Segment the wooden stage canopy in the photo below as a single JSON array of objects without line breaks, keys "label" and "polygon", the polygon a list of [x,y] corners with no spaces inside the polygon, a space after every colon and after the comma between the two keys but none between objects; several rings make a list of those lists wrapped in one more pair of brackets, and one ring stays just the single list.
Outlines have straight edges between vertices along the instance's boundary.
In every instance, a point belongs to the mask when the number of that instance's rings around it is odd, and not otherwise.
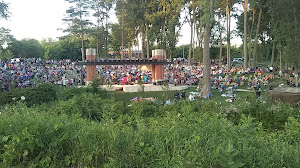
[{"label": "wooden stage canopy", "polygon": [[123,59],[125,60],[117,59],[99,59],[101,60],[93,61],[77,62],[74,64],[79,65],[163,65],[172,64],[174,63],[167,60],[145,59]]}]

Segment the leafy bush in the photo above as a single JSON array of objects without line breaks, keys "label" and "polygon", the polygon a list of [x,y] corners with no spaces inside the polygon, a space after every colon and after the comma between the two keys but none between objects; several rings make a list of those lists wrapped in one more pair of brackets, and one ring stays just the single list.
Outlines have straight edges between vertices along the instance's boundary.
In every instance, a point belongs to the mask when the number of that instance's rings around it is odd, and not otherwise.
[{"label": "leafy bush", "polygon": [[159,112],[159,108],[158,104],[155,104],[151,101],[141,101],[143,102],[135,103],[134,103],[131,109],[130,113],[131,115],[135,115],[143,117],[151,117],[158,116],[160,111]]},{"label": "leafy bush", "polygon": [[74,97],[75,96],[79,96],[85,93],[91,93],[99,95],[102,99],[110,98],[108,92],[105,90],[100,88],[96,88],[98,89],[87,87],[89,88],[79,88],[73,87],[71,88],[57,88],[57,91],[58,99],[61,100],[65,101],[70,99]]},{"label": "leafy bush", "polygon": [[[85,151],[80,148],[80,142],[81,138],[77,137],[80,135],[80,130],[84,131],[88,127],[93,125],[93,124],[75,116],[71,117],[63,116],[50,116],[43,112],[39,111],[34,111],[25,107],[24,105],[20,104],[15,107],[6,109],[7,111],[3,113],[0,119],[1,122],[0,127],[0,135],[2,136],[0,140],[0,160],[6,167],[10,166],[25,167],[65,167],[70,165],[75,162],[84,163],[88,164],[91,151]],[[73,158],[75,157],[69,158],[76,153],[76,150],[80,151],[83,157]],[[90,133],[87,129],[88,135]]]},{"label": "leafy bush", "polygon": [[291,107],[290,105],[284,104],[263,104],[259,101],[254,101],[256,102],[243,102],[237,105],[233,105],[224,107],[220,110],[220,114],[224,117],[231,121],[235,124],[239,123],[242,115],[250,116],[254,118],[256,122],[261,122],[264,128],[272,131],[276,130],[280,130],[284,129],[285,124],[288,120],[289,116],[290,117],[300,118],[300,113],[299,108]]},{"label": "leafy bush", "polygon": [[120,102],[115,102],[114,99],[102,99],[100,95],[96,94],[86,93],[81,94],[83,95],[78,95],[66,101],[61,101],[57,103],[57,104],[52,110],[56,113],[60,115],[61,114],[71,115],[76,114],[80,115],[81,117],[89,119],[89,120],[100,121],[105,118],[106,119],[117,119],[121,114],[125,113],[125,111],[124,104]]},{"label": "leafy bush", "polygon": [[237,108],[239,119],[235,125],[230,118],[236,116],[224,117],[219,113],[224,109],[214,102],[202,103],[181,102],[175,105],[163,107],[147,101],[136,104],[127,109],[123,103],[116,102],[112,99],[103,99],[97,94],[84,93],[65,101],[60,101],[57,106],[49,107],[40,106],[28,107],[20,101],[16,105],[3,107],[0,111],[0,166],[5,167],[185,167],[189,168],[200,167],[296,167],[300,164],[299,119],[290,117],[282,131],[266,132],[263,123],[257,122],[257,118],[251,118],[252,115],[245,115],[248,106],[244,104]]},{"label": "leafy bush", "polygon": [[31,106],[33,105],[45,103],[57,100],[57,95],[55,90],[55,86],[54,86],[50,84],[42,84],[35,87],[33,87],[27,90],[25,97],[26,102],[27,106]]},{"label": "leafy bush", "polygon": [[288,121],[285,126],[285,136],[284,136],[287,140],[288,141],[293,144],[296,143],[300,144],[300,121],[298,120],[293,117],[289,117],[288,120]]},{"label": "leafy bush", "polygon": [[[28,107],[35,105],[39,105],[43,103],[46,103],[58,100],[63,100],[65,101],[70,99],[76,96],[79,96],[86,93],[92,93],[96,94],[102,98],[104,99],[109,98],[109,95],[107,91],[103,89],[99,88],[97,89],[89,87],[87,88],[64,88],[56,86],[51,84],[48,84],[44,83],[46,84],[41,84],[35,87],[23,89],[14,89],[8,92],[0,92],[0,106],[3,106],[7,104],[14,104],[19,101],[21,101],[25,102]],[[25,98],[23,99],[25,100],[21,100],[21,97]]]},{"label": "leafy bush", "polygon": [[[17,101],[21,101],[25,102],[27,106],[39,105],[40,104],[57,100],[57,97],[55,89],[53,85],[47,84],[42,84],[35,87],[24,89],[15,89],[8,92],[1,92],[0,95],[0,106],[3,106],[7,104],[13,104],[17,102]],[[21,97],[25,98],[23,99],[25,100],[21,100]]]}]

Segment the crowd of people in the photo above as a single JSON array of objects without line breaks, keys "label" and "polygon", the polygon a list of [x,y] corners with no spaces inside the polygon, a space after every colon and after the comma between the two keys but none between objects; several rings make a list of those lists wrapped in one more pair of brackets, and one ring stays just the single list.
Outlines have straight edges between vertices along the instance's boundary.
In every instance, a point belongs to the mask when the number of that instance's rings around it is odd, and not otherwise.
[{"label": "crowd of people", "polygon": [[[40,83],[50,83],[62,86],[69,87],[81,85],[85,85],[85,81],[86,71],[84,66],[80,66],[70,60],[62,60],[58,61],[54,60],[45,60],[33,58],[23,58],[18,59],[11,59],[7,61],[0,61],[0,84],[3,90],[7,91],[11,88],[24,88],[34,86]],[[233,67],[227,70],[226,66],[219,67],[216,65],[211,65],[211,83],[212,89],[219,89],[220,92],[227,91],[229,86],[236,89],[248,82],[248,89],[258,89],[262,87],[266,88],[270,80],[277,74],[281,77],[287,74],[278,70],[278,66],[268,68],[262,67],[249,68],[245,70]],[[152,75],[151,71],[142,71],[141,66],[135,65],[97,65],[97,73],[101,84],[117,84],[122,85],[155,83],[152,80]],[[165,65],[165,79],[169,84],[180,85],[194,85],[198,86],[203,76],[203,65],[199,64],[189,65],[186,61],[175,61],[174,64]],[[288,80],[290,85],[293,80],[292,80]],[[267,71],[269,75],[265,75]],[[252,75],[246,75],[250,73]]]},{"label": "crowd of people", "polygon": [[[85,71],[83,67],[77,66],[69,60],[62,60],[58,61],[52,60],[44,60],[33,58],[28,58],[24,59],[11,59],[7,61],[0,61],[0,84],[3,90],[7,91],[14,88],[25,88],[34,86],[40,83],[51,83],[57,85],[66,86],[70,86],[77,85],[81,82],[85,75]],[[70,71],[74,71],[79,74],[81,74],[80,77],[70,77],[67,73],[68,69]]]}]

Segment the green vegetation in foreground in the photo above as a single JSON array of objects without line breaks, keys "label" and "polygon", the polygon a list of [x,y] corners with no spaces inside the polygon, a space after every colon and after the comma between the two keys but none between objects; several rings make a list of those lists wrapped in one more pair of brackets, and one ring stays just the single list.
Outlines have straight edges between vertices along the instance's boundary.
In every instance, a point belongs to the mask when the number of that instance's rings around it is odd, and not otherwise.
[{"label": "green vegetation in foreground", "polygon": [[68,88],[57,88],[50,85],[55,91],[56,100],[39,105],[39,101],[29,107],[26,101],[16,101],[10,105],[4,105],[0,110],[0,167],[7,167],[192,167],[284,167],[295,168],[300,165],[300,108],[282,104],[260,103],[255,97],[250,95],[250,100],[222,106],[215,96],[212,100],[201,102],[182,101],[170,106],[164,106],[147,101],[136,103],[129,107],[124,102],[109,98],[106,92],[101,90]]}]

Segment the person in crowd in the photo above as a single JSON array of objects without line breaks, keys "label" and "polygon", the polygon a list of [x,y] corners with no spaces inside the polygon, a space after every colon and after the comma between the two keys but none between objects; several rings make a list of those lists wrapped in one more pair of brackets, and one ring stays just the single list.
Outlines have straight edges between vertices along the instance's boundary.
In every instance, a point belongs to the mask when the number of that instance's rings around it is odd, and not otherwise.
[{"label": "person in crowd", "polygon": [[181,97],[184,101],[186,98],[186,93],[183,91],[181,94]]},{"label": "person in crowd", "polygon": [[176,103],[180,98],[179,92],[176,90],[174,94],[174,97]]},{"label": "person in crowd", "polygon": [[204,98],[209,99],[213,96],[212,95],[210,91]]},{"label": "person in crowd", "polygon": [[192,93],[190,93],[189,98],[190,101],[194,101],[195,99]]}]

